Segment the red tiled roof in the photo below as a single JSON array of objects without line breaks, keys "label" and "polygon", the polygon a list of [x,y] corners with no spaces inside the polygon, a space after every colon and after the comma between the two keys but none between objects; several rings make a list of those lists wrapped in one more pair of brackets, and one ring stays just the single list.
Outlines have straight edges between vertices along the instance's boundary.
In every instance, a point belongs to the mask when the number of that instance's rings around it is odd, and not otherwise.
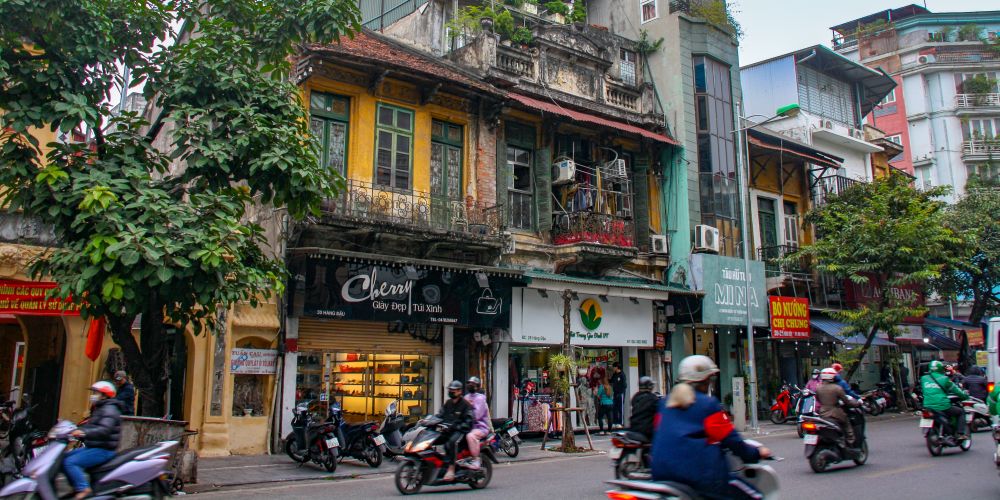
[{"label": "red tiled roof", "polygon": [[368,30],[357,33],[353,38],[342,37],[340,43],[312,44],[308,49],[317,53],[346,56],[358,60],[379,63],[388,67],[416,73],[422,76],[448,80],[478,91],[499,95],[505,95],[503,91],[468,74],[441,59],[395,42]]},{"label": "red tiled roof", "polygon": [[527,107],[535,110],[553,113],[569,118],[577,122],[588,123],[619,130],[623,132],[641,136],[658,142],[675,145],[680,145],[677,141],[667,135],[650,131],[637,126],[577,111],[564,107],[552,102],[546,102],[515,93],[508,93],[509,97]]}]

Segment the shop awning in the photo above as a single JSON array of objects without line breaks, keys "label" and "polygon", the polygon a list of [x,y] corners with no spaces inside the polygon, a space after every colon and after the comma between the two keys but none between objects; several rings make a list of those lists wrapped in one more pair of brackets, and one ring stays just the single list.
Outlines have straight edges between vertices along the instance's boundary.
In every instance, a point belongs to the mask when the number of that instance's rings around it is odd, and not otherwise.
[{"label": "shop awning", "polygon": [[[863,345],[866,341],[866,335],[859,333],[848,334],[844,332],[848,325],[832,319],[814,317],[809,319],[812,327],[833,338],[835,341],[855,345]],[[872,343],[873,346],[895,346],[894,342],[881,338],[877,334]]]},{"label": "shop awning", "polygon": [[536,270],[526,270],[523,275],[524,279],[528,282],[528,287],[547,290],[561,291],[566,289],[596,295],[604,295],[653,300],[667,300],[670,293],[676,293],[694,295],[699,293],[683,288],[675,287],[637,278],[611,277],[581,277]]},{"label": "shop awning", "polygon": [[955,340],[949,336],[945,329],[938,327],[925,324],[924,327],[925,338],[927,338],[932,346],[942,350],[960,350],[961,346],[960,342]]},{"label": "shop awning", "polygon": [[925,324],[929,326],[938,328],[940,330],[951,330],[964,332],[969,341],[970,346],[980,346],[984,344],[984,338],[982,326],[946,318],[931,316],[925,317]]},{"label": "shop awning", "polygon": [[748,138],[751,146],[767,150],[779,152],[783,155],[787,155],[790,161],[800,161],[838,169],[843,162],[843,158],[825,152],[814,147],[776,133],[771,133],[764,130],[752,128],[748,130]]},{"label": "shop awning", "polygon": [[523,105],[534,110],[556,114],[570,119],[577,122],[598,125],[629,134],[636,135],[659,142],[679,146],[678,142],[666,134],[652,132],[643,128],[620,121],[605,118],[571,109],[551,101],[543,101],[512,92],[508,96]]}]

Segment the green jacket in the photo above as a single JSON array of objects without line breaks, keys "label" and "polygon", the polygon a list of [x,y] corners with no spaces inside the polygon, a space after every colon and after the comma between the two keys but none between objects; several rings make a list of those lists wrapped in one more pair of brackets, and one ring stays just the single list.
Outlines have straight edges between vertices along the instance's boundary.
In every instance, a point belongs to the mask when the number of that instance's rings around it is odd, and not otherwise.
[{"label": "green jacket", "polygon": [[933,373],[930,373],[921,377],[921,385],[923,393],[923,405],[925,408],[937,411],[945,411],[952,405],[947,396],[950,394],[957,395],[963,400],[967,399],[968,395],[945,375]]},{"label": "green jacket", "polygon": [[989,395],[987,399],[986,403],[989,409],[990,414],[994,416],[1000,415],[1000,385],[996,385],[994,389]]}]

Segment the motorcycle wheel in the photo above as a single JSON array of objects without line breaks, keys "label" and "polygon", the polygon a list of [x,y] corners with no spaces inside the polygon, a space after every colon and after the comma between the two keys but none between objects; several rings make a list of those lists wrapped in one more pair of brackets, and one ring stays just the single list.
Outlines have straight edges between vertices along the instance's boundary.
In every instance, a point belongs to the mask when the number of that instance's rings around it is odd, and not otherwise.
[{"label": "motorcycle wheel", "polygon": [[971,449],[972,443],[971,437],[968,439],[964,440],[959,444],[959,448],[964,452],[969,451],[967,450]]},{"label": "motorcycle wheel", "polygon": [[296,463],[305,463],[308,459],[307,453],[299,449],[297,442],[294,436],[288,436],[285,441],[284,446],[286,454]]},{"label": "motorcycle wheel", "polygon": [[822,473],[827,469],[829,465],[823,457],[823,450],[815,450],[813,454],[809,459],[809,463],[812,470],[817,473]]},{"label": "motorcycle wheel", "polygon": [[933,456],[940,456],[942,452],[943,446],[940,440],[936,435],[936,432],[932,430],[932,431],[927,433],[926,439],[926,443],[929,453]]},{"label": "motorcycle wheel", "polygon": [[519,446],[517,442],[511,437],[507,436],[508,437],[500,437],[500,447],[503,452],[507,455],[512,458],[517,457],[519,450]]},{"label": "motorcycle wheel", "polygon": [[331,450],[324,455],[324,458],[322,464],[325,470],[332,473],[336,470],[338,463],[337,457]]},{"label": "motorcycle wheel", "polygon": [[492,476],[492,465],[489,459],[482,460],[480,472],[483,475],[476,481],[468,483],[472,489],[483,489],[487,487],[491,480]]},{"label": "motorcycle wheel", "polygon": [[859,456],[853,459],[854,463],[859,466],[865,464],[867,460],[869,452],[867,442],[863,442],[861,447]]},{"label": "motorcycle wheel", "polygon": [[364,460],[371,468],[379,468],[383,461],[383,454],[381,448],[373,442],[368,442],[364,453]]},{"label": "motorcycle wheel", "polygon": [[804,433],[801,422],[798,422],[796,428],[797,426],[797,432],[799,439],[804,438]]},{"label": "motorcycle wheel", "polygon": [[421,472],[415,463],[411,461],[406,461],[398,467],[395,477],[395,484],[398,491],[404,495],[410,495],[418,493],[422,487],[422,476]]},{"label": "motorcycle wheel", "polygon": [[641,465],[636,454],[628,453],[630,454],[624,454],[617,460],[615,468],[615,478],[625,480],[634,479],[633,474],[641,469]]},{"label": "motorcycle wheel", "polygon": [[773,410],[770,415],[770,420],[775,424],[779,425],[785,423],[788,417],[780,410]]}]

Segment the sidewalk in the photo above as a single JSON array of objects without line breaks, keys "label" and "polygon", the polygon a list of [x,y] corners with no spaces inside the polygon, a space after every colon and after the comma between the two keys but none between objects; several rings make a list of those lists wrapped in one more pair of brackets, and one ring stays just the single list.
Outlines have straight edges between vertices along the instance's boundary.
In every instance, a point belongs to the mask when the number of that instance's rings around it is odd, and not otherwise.
[{"label": "sidewalk", "polygon": [[[371,468],[362,462],[348,458],[341,462],[334,473],[328,473],[320,466],[310,463],[300,465],[293,462],[283,453],[272,455],[261,455],[200,458],[198,465],[198,483],[185,485],[184,491],[188,493],[196,493],[248,485],[297,481],[332,480],[393,473],[399,463],[386,459],[379,468]],[[497,458],[500,464],[516,462],[526,462],[561,456],[558,452],[541,450],[541,438],[522,440],[517,458],[511,458],[500,452]],[[595,454],[604,453],[610,446],[609,436],[592,436],[595,451],[582,454]],[[578,446],[587,446],[586,435],[578,434],[575,439]],[[560,445],[560,440],[549,440],[545,443],[547,447]]]}]

